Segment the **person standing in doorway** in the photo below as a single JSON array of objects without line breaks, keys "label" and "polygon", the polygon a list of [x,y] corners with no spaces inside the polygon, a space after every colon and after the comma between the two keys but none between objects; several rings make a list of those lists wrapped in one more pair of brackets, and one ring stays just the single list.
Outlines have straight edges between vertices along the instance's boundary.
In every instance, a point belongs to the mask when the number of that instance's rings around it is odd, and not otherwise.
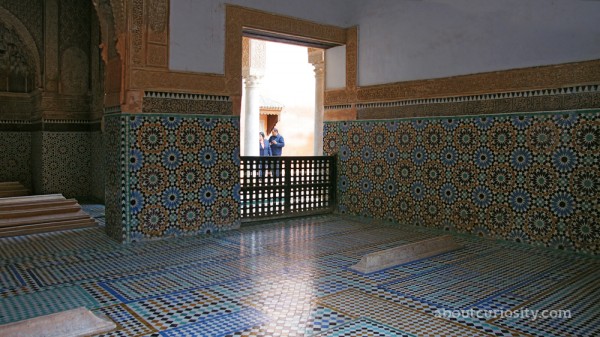
[{"label": "person standing in doorway", "polygon": [[273,128],[269,141],[272,156],[281,156],[282,154],[282,148],[285,146],[284,139],[279,133],[277,128]]},{"label": "person standing in doorway", "polygon": [[[269,141],[272,156],[277,156],[277,157],[282,155],[282,148],[285,146],[284,139],[279,133],[277,128],[273,128]],[[274,173],[275,177],[281,177],[281,165],[279,161],[275,161],[274,164]]]},{"label": "person standing in doorway", "polygon": [[[263,132],[259,132],[259,153],[260,157],[268,157],[272,155],[270,146],[265,138],[265,134]],[[268,162],[261,160],[259,164],[258,172],[258,176],[265,177],[270,175],[270,171],[268,168]]]},{"label": "person standing in doorway", "polygon": [[265,138],[265,134],[263,132],[259,132],[259,153],[261,157],[270,156],[272,155],[271,148],[270,144],[268,144]]}]

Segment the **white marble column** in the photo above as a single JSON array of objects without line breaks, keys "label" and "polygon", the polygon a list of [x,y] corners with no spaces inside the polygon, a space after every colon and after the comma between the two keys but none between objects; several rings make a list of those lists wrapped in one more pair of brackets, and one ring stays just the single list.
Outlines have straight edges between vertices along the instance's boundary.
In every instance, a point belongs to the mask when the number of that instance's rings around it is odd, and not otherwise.
[{"label": "white marble column", "polygon": [[260,110],[260,83],[261,77],[257,76],[247,76],[245,79],[245,120],[244,124],[245,128],[244,143],[244,156],[259,156],[258,137],[259,132]]},{"label": "white marble column", "polygon": [[242,74],[245,82],[244,113],[244,119],[243,124],[244,128],[243,149],[243,156],[259,156],[259,142],[258,140],[260,120],[260,82],[264,74],[266,62],[266,43],[262,41],[245,38],[243,38],[243,55]]},{"label": "white marble column", "polygon": [[324,88],[325,90],[324,75],[325,66],[324,59],[324,50],[320,49],[310,48],[308,50],[308,58],[310,63],[314,65],[315,79],[315,103],[314,126],[314,156],[323,156],[323,126],[324,104]]}]

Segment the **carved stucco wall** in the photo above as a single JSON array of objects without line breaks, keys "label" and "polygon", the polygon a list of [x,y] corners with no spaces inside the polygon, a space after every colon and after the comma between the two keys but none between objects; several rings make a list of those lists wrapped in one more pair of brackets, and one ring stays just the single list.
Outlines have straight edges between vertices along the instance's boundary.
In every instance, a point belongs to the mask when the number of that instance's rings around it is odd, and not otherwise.
[{"label": "carved stucco wall", "polygon": [[35,50],[31,51],[28,49],[20,36],[18,31],[13,27],[7,26],[0,20],[0,92],[18,92],[27,93],[35,90],[36,68],[34,54]]},{"label": "carved stucco wall", "polygon": [[61,0],[59,3],[59,11],[60,15],[59,26],[59,40],[60,62],[61,93],[73,95],[86,95],[89,87],[90,70],[89,65],[91,36],[90,38],[91,16],[91,2],[87,1],[71,0]]},{"label": "carved stucco wall", "polygon": [[[5,84],[6,88],[0,90],[1,91],[8,91],[29,92],[41,84],[41,65],[40,60],[39,45],[34,39],[34,35],[32,35],[32,27],[28,27],[14,14],[15,10],[12,8],[7,8],[0,6],[0,23],[1,27],[0,32],[2,44],[2,55],[0,55],[0,67],[5,68],[5,71],[14,74],[29,74],[24,76],[30,78],[29,88],[20,88],[17,86],[16,90],[11,90],[11,84]],[[25,83],[24,87],[29,86]]]},{"label": "carved stucco wall", "polygon": [[35,42],[37,52],[40,58],[42,58],[44,45],[43,36],[43,0],[22,0],[18,1],[10,0],[0,0],[0,8],[6,9],[20,21],[27,29]]}]

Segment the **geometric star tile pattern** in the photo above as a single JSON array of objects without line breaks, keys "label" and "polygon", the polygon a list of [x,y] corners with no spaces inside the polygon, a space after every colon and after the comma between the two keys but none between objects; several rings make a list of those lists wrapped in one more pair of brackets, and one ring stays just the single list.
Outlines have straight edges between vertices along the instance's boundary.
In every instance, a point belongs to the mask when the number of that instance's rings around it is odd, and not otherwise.
[{"label": "geometric star tile pattern", "polygon": [[595,254],[600,253],[600,109],[586,110],[451,117],[440,117],[326,122],[324,128],[324,154],[337,156],[337,193],[340,213],[384,219],[405,224],[430,227],[566,250]]},{"label": "geometric star tile pattern", "polygon": [[109,186],[107,194],[107,207],[112,216],[107,217],[107,224],[114,239],[130,242],[146,241],[154,238],[193,235],[217,232],[239,227],[239,117],[200,115],[149,114],[123,114],[107,117],[107,138],[120,137],[118,141],[110,140],[106,146],[116,153],[120,153],[119,159],[110,158],[107,166],[110,173],[121,177],[119,186]]},{"label": "geometric star tile pattern", "polygon": [[[505,241],[495,241],[469,235],[451,234],[464,248],[369,274],[362,274],[349,269],[363,254],[449,233],[434,228],[420,227],[345,215],[323,215],[311,217],[276,221],[208,235],[188,236],[124,245],[107,238],[101,227],[0,239],[0,322],[5,323],[82,306],[109,317],[118,327],[104,336],[286,336],[338,336],[596,336],[600,334],[597,305],[600,301],[600,262],[592,256]],[[481,317],[438,317],[441,310],[473,309],[520,310],[570,309],[573,315],[570,319],[532,319]]]}]

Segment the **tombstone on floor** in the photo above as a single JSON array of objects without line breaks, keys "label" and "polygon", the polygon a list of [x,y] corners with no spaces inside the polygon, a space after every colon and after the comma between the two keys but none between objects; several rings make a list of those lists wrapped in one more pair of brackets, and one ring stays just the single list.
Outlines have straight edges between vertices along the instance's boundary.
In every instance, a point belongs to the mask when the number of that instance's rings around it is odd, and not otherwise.
[{"label": "tombstone on floor", "polygon": [[115,329],[117,324],[105,317],[99,317],[84,307],[65,311],[24,320],[3,325],[0,325],[1,336],[8,337],[45,336],[43,337],[80,337],[94,335],[108,332]]},{"label": "tombstone on floor", "polygon": [[451,235],[445,235],[408,244],[364,255],[358,263],[349,268],[364,274],[375,272],[388,268],[422,259],[458,249],[463,247],[455,243]]}]

